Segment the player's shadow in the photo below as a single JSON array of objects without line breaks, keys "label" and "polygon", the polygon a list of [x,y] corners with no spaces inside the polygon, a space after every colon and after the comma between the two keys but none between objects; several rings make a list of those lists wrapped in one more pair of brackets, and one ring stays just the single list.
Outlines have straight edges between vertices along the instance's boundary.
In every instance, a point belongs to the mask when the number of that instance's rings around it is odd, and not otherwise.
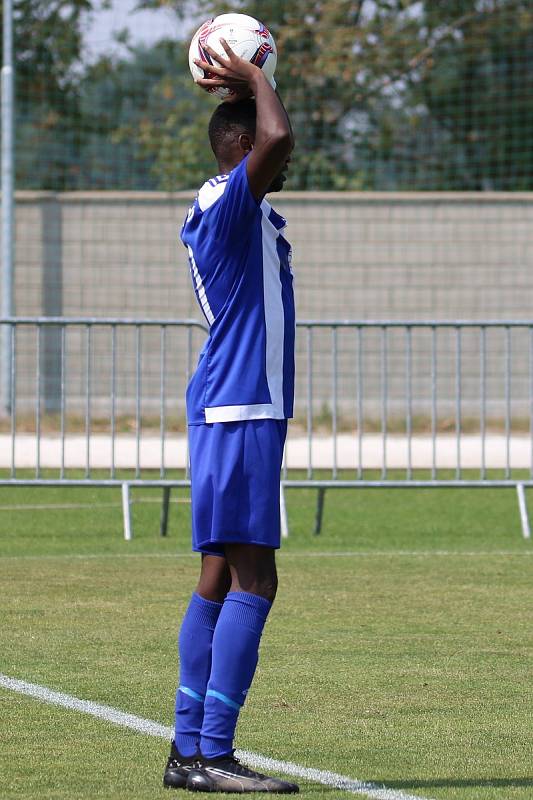
[{"label": "player's shadow", "polygon": [[533,776],[523,776],[525,777],[507,778],[477,778],[467,779],[457,778],[435,779],[401,781],[385,778],[373,779],[372,783],[383,784],[390,789],[413,789],[447,787],[452,788],[471,787],[475,788],[480,787],[492,787],[496,788],[511,787],[523,788],[526,787],[533,787]]}]

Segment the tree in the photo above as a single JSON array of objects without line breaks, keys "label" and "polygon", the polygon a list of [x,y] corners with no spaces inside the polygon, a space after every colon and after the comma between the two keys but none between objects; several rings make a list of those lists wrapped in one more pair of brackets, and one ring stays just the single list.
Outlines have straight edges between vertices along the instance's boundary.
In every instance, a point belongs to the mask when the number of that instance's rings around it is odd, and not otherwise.
[{"label": "tree", "polygon": [[85,185],[89,188],[155,189],[176,187],[170,183],[172,170],[165,157],[161,141],[165,125],[172,116],[176,88],[172,76],[181,57],[182,45],[166,40],[152,47],[130,47],[125,56],[117,60],[103,57],[88,68],[80,84],[80,106],[85,123],[86,135],[81,157]]},{"label": "tree", "polygon": [[183,41],[165,40],[152,47],[127,47],[125,56],[99,59],[96,64],[82,64],[82,17],[93,9],[97,0],[14,0],[17,73],[17,184],[19,188],[96,188],[175,189],[193,188],[216,169],[207,139],[207,124],[215,101],[192,83],[187,57],[192,11],[200,20],[227,10],[245,12],[265,20],[273,32],[280,53],[276,78],[294,124],[297,142],[288,187],[295,189],[533,189],[533,160],[529,146],[533,133],[533,10],[528,0],[291,0],[270,0],[267,13],[259,0],[210,3],[204,0],[139,0],[139,8],[171,7],[182,21]]},{"label": "tree", "polygon": [[[339,80],[339,54],[344,54],[343,75],[352,73],[356,59],[351,22],[357,24],[361,3],[351,3],[341,0],[312,3],[296,0],[289,5],[281,0],[274,0],[269,5],[269,24],[282,54],[276,76],[296,130],[299,152],[305,153],[305,160],[297,157],[291,168],[291,187],[296,188],[342,188],[364,182],[353,165],[348,179],[344,168],[346,135],[343,123],[348,115],[358,110],[352,87]],[[143,131],[144,146],[152,149],[163,173],[179,186],[195,184],[197,175],[204,174],[207,120],[214,107],[213,99],[204,95],[192,85],[185,59],[181,62],[180,92],[188,91],[182,100],[179,93],[175,107],[161,128]],[[200,0],[196,10],[206,17],[229,10],[240,10],[262,19],[264,8],[260,2],[234,3],[231,7],[222,3],[207,3]],[[139,4],[142,8],[169,5],[179,14],[185,16],[190,6],[182,2],[169,3],[148,0]],[[196,144],[191,153],[190,141]],[[356,39],[363,34],[356,33]]]},{"label": "tree", "polygon": [[77,90],[82,45],[81,26],[83,15],[90,12],[93,7],[92,0],[14,0],[13,28],[14,38],[16,117],[16,184],[18,188],[35,188],[68,189],[76,184],[80,143],[83,135]]},{"label": "tree", "polygon": [[[530,143],[533,132],[533,10],[530,3],[519,0],[487,2],[455,3],[464,11],[459,35],[444,39],[438,49],[437,58],[429,60],[425,65],[418,93],[427,110],[434,132],[438,135],[441,157],[435,177],[440,185],[468,189],[526,190],[533,188],[533,164]],[[426,6],[426,19],[433,29],[443,25],[449,4],[429,2]]]},{"label": "tree", "polygon": [[[271,1],[266,21],[274,35],[281,53],[276,76],[294,124],[298,145],[291,171],[291,188],[430,189],[532,188],[533,166],[527,144],[533,132],[533,65],[532,46],[533,13],[527,0],[319,0]],[[141,135],[144,147],[153,153],[161,179],[168,184],[193,185],[205,159],[204,151],[197,156],[182,146],[185,141],[204,142],[208,106],[188,91],[182,102],[178,93],[176,106],[158,127],[146,126]],[[198,0],[194,8],[205,17],[231,10],[248,13],[261,19],[266,11],[260,0],[214,3]],[[141,0],[140,7],[170,6],[184,19],[192,6],[184,0]],[[180,62],[180,85],[185,93],[188,77],[184,63]]]},{"label": "tree", "polygon": [[129,98],[128,112],[112,134],[113,141],[123,146],[135,147],[135,161],[144,164],[149,173],[150,184],[169,191],[190,188],[199,184],[216,165],[207,143],[207,123],[213,107],[212,100],[193,84],[188,67],[187,48],[181,42],[163,41],[151,49],[139,48],[131,51],[132,62],[120,65],[122,99]]}]

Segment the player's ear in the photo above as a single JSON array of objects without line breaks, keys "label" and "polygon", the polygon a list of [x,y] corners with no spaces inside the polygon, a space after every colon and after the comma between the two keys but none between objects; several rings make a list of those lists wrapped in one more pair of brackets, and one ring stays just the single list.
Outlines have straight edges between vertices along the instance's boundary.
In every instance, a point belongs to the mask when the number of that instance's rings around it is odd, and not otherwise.
[{"label": "player's ear", "polygon": [[249,133],[241,133],[238,140],[240,148],[247,154],[252,150],[254,145],[253,138]]}]

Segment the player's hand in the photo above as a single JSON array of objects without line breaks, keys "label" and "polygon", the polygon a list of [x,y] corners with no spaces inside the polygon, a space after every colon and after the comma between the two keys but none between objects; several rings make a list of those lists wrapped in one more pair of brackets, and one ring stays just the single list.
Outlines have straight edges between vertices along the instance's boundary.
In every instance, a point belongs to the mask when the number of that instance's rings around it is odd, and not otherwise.
[{"label": "player's hand", "polygon": [[261,69],[255,65],[237,56],[224,39],[219,39],[225,51],[227,58],[225,58],[206,45],[203,47],[215,63],[211,64],[196,58],[193,62],[203,70],[206,77],[197,80],[198,85],[205,89],[222,87],[229,89],[232,93],[224,100],[228,102],[234,102],[253,95],[252,85],[258,76],[262,75]]}]

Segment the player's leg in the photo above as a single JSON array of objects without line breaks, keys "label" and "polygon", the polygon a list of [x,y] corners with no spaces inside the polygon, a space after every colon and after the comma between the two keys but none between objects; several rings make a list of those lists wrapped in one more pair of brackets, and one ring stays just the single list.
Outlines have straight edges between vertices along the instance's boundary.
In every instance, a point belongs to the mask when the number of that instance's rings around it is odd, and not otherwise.
[{"label": "player's leg", "polygon": [[296,793],[299,789],[296,785],[260,774],[242,765],[233,757],[233,742],[238,716],[252,682],[257,665],[260,640],[266,620],[276,594],[277,578],[274,549],[256,545],[232,544],[226,546],[226,558],[231,574],[231,588],[225,599],[215,630],[212,649],[212,667],[206,694],[200,744],[203,768],[191,771],[187,785],[189,789],[199,791]]},{"label": "player's leg", "polygon": [[231,581],[230,573],[224,556],[203,554],[200,577],[182,622],[179,637],[180,676],[175,708],[175,734],[164,776],[164,786],[183,789],[199,747],[200,732],[203,720],[204,700],[211,669],[211,653],[213,636],[218,618]]},{"label": "player's leg", "polygon": [[226,559],[231,579],[230,592],[245,592],[260,596],[273,603],[277,592],[277,572],[275,560],[275,549],[263,546],[243,544],[225,544]]},{"label": "player's leg", "polygon": [[203,554],[199,581],[182,621],[179,636],[179,649],[180,679],[176,698],[175,743],[180,753],[186,757],[193,756],[198,751],[199,739],[203,718],[203,708],[207,684],[211,671],[212,645],[213,637],[224,599],[230,586],[230,575],[225,557]]},{"label": "player's leg", "polygon": [[232,579],[231,588],[224,602],[213,638],[212,666],[206,695],[200,747],[203,757],[218,758],[231,752],[238,715],[250,686],[257,666],[259,645],[264,625],[275,596],[277,581],[274,549],[253,545],[233,544],[226,546],[226,559],[230,569]]},{"label": "player's leg", "polygon": [[223,553],[215,555],[203,553],[200,574],[196,589],[196,593],[206,600],[216,602],[222,604],[231,586],[232,579],[229,567]]},{"label": "player's leg", "polygon": [[254,420],[234,423],[218,423],[196,427],[191,436],[191,466],[195,459],[196,472],[193,468],[193,542],[196,536],[197,548],[221,546],[231,573],[231,587],[217,621],[212,647],[212,668],[207,688],[201,738],[202,768],[190,771],[187,788],[198,791],[222,791],[229,792],[260,791],[293,792],[298,790],[294,785],[266,777],[247,769],[233,758],[233,741],[237,719],[255,671],[261,634],[275,594],[276,584],[275,549],[280,546],[279,479],[286,428],[285,420]]}]

